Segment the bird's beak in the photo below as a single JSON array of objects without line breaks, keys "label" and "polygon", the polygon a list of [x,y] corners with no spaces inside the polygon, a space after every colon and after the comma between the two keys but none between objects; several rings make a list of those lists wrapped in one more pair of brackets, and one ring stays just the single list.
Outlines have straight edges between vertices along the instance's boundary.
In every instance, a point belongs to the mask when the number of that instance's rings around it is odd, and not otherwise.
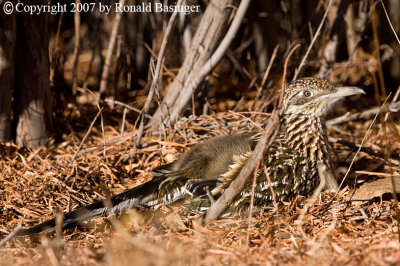
[{"label": "bird's beak", "polygon": [[326,98],[331,99],[336,98],[340,98],[353,95],[361,94],[365,94],[364,90],[361,89],[357,87],[336,87],[334,92],[332,92],[321,97],[322,98]]}]

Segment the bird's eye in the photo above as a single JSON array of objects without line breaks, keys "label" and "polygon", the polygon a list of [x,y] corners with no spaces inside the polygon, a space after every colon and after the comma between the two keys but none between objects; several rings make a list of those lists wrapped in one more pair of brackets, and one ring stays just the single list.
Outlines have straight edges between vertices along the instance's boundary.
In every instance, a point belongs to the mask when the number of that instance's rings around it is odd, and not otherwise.
[{"label": "bird's eye", "polygon": [[309,97],[312,96],[312,92],[308,90],[305,90],[303,93],[303,94],[305,97]]},{"label": "bird's eye", "polygon": [[302,99],[304,100],[305,98],[309,98],[313,96],[314,96],[314,91],[310,89],[303,89],[305,90],[301,90],[295,95],[297,99]]}]

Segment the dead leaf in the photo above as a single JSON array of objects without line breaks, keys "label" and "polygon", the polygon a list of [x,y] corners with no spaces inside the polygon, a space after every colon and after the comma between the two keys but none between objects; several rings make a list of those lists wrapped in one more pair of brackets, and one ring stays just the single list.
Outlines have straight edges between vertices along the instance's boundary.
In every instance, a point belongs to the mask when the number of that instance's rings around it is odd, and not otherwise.
[{"label": "dead leaf", "polygon": [[[364,184],[357,189],[356,190],[354,194],[351,198],[353,200],[368,200],[372,199],[376,197],[380,197],[385,194],[394,192],[393,191],[392,183],[391,181],[391,177],[385,177],[385,178],[374,180],[376,181],[369,182]],[[395,184],[396,192],[400,194],[400,180],[397,178],[395,178]]]},{"label": "dead leaf", "polygon": [[175,212],[172,212],[165,217],[165,222],[167,226],[171,229],[176,232],[182,232],[188,230],[188,229],[184,223],[183,222],[180,216]]}]

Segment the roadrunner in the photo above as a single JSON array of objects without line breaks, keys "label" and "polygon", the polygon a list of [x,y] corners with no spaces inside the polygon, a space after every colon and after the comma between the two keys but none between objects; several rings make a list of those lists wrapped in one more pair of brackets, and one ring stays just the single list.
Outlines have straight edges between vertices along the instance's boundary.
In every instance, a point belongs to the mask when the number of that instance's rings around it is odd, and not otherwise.
[{"label": "roadrunner", "polygon": [[[299,195],[310,196],[318,186],[331,189],[337,189],[337,183],[330,159],[330,148],[327,138],[325,124],[325,116],[338,101],[346,96],[365,93],[361,89],[354,87],[338,87],[325,80],[314,78],[304,78],[292,82],[287,87],[284,94],[282,111],[278,135],[266,154],[264,161],[271,182],[269,183],[264,172],[260,170],[257,175],[257,180],[254,194],[255,204],[260,205],[271,205],[272,199],[270,184],[272,185],[277,201],[288,201]],[[154,178],[148,182],[107,199],[77,209],[64,215],[64,219],[62,225],[64,229],[74,227],[80,222],[94,217],[103,216],[129,208],[141,206],[149,207],[161,204],[167,205],[182,199],[186,198],[190,201],[200,197],[206,197],[205,187],[217,199],[237,176],[250,155],[261,135],[260,131],[250,133],[219,137],[195,146],[172,163],[158,167],[153,172]],[[23,229],[18,232],[18,236],[55,231],[55,218],[28,229]],[[235,202],[236,206],[248,202],[251,196],[251,184],[249,183]]]}]

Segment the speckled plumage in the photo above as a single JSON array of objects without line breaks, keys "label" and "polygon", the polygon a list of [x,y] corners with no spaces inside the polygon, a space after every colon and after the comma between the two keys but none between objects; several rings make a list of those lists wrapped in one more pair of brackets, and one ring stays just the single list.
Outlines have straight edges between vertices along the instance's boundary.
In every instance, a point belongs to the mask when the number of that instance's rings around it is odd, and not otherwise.
[{"label": "speckled plumage", "polygon": [[[325,80],[313,78],[304,78],[293,82],[286,88],[284,98],[284,112],[280,119],[281,124],[278,135],[269,150],[264,161],[277,201],[287,201],[299,195],[308,196],[314,192],[315,188],[319,185],[320,181],[317,168],[320,164],[326,171],[330,171],[329,175],[335,179],[334,172],[332,169],[330,155],[330,147],[327,139],[325,121],[325,116],[336,102],[338,99],[327,101],[320,100],[319,96],[328,95],[336,90],[334,86],[329,82]],[[264,171],[259,171],[256,184],[254,197],[255,203],[265,205],[270,204],[272,200],[272,196],[270,187]],[[248,201],[251,195],[251,187],[248,186],[238,201],[240,203]],[[307,98],[305,95],[306,91],[312,93]]]},{"label": "speckled plumage", "polygon": [[[346,96],[363,93],[362,89],[351,87],[336,87],[329,82],[321,79],[311,78],[303,78],[290,83],[286,88],[283,101],[283,112],[280,118],[281,123],[277,137],[265,157],[264,162],[278,201],[287,201],[298,195],[309,196],[320,183],[329,188],[335,188],[337,185],[331,165],[329,144],[327,140],[324,117],[338,100]],[[214,197],[219,197],[236,177],[247,160],[261,135],[259,131],[244,134],[231,136],[220,137],[195,146],[173,163],[159,167],[154,170],[154,177],[151,181],[117,195],[105,201],[100,201],[78,209],[65,215],[63,227],[68,228],[76,225],[79,221],[136,206],[140,205],[149,207],[159,204],[169,204],[184,198],[190,201],[206,194],[204,187],[208,186]],[[272,196],[266,176],[263,170],[259,170],[255,190],[255,204],[266,205],[271,204]],[[29,229],[22,230],[16,234],[20,236],[54,230],[55,224],[54,219],[45,222]],[[251,185],[250,182],[235,203],[236,207],[250,200]],[[111,204],[111,208],[105,207]]]}]

